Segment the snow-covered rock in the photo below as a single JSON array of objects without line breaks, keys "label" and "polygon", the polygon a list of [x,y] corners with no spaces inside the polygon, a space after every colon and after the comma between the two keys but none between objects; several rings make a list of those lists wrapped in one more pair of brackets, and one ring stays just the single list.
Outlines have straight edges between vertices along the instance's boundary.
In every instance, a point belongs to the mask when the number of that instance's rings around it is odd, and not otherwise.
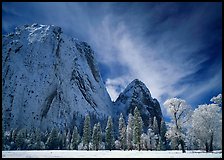
[{"label": "snow-covered rock", "polygon": [[144,124],[148,126],[149,117],[156,116],[159,120],[162,116],[159,102],[152,98],[150,93],[146,86],[140,80],[135,80],[130,83],[114,104],[112,102],[102,80],[95,57],[94,52],[86,42],[81,42],[76,39],[68,37],[64,34],[61,28],[53,25],[47,25],[34,24],[30,25],[24,25],[16,28],[14,32],[3,36],[2,41],[2,111],[3,125],[6,130],[19,127],[34,128],[39,127],[42,131],[48,128],[57,127],[61,129],[82,123],[76,119],[83,117],[88,113],[94,114],[103,121],[110,115],[117,121],[121,111],[126,119],[129,112],[133,112],[134,107],[137,105],[140,110]]},{"label": "snow-covered rock", "polygon": [[130,112],[134,115],[134,110],[136,106],[137,106],[139,110],[142,117],[143,121],[145,127],[148,127],[150,119],[152,124],[153,119],[154,115],[156,117],[159,124],[160,126],[160,122],[162,118],[162,114],[159,102],[158,103],[157,99],[151,97],[151,94],[147,87],[146,87],[144,83],[137,79],[136,79],[131,82],[119,96],[115,102],[113,108],[115,115],[116,115],[120,113],[124,113],[123,114],[126,118]]},{"label": "snow-covered rock", "polygon": [[5,128],[28,127],[38,127],[42,129],[50,128],[54,126],[61,128],[71,126],[77,114],[85,115],[86,113],[93,112],[98,116],[107,116],[112,114],[112,103],[103,83],[94,54],[94,52],[86,42],[81,42],[76,39],[67,37],[63,32],[61,28],[53,25],[44,25],[34,24],[17,27],[13,33],[3,36],[2,41],[2,99],[3,123]]}]

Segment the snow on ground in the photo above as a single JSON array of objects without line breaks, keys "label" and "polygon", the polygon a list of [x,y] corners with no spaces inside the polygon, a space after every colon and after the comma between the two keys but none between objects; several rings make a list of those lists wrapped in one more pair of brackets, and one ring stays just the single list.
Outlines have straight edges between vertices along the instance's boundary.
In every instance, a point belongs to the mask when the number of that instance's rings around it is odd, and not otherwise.
[{"label": "snow on ground", "polygon": [[2,158],[222,158],[222,152],[221,150],[217,151],[215,151],[212,153],[205,153],[205,151],[187,151],[186,153],[182,153],[180,150],[166,151],[124,151],[116,150],[110,151],[106,150],[102,151],[94,151],[74,150],[41,150],[43,151],[38,150],[38,151],[34,150],[32,150],[27,151],[2,151]]}]

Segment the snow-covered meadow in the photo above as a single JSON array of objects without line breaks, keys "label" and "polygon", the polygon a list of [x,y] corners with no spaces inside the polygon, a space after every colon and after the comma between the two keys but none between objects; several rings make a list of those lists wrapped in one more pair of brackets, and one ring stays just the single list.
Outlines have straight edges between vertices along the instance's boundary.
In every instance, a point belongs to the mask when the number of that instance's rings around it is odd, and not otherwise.
[{"label": "snow-covered meadow", "polygon": [[101,151],[96,151],[76,150],[31,150],[27,151],[2,151],[2,158],[222,158],[222,150],[214,151],[211,153],[206,153],[205,151],[197,150],[186,151],[186,153],[182,153],[181,150],[163,151],[136,151],[138,150],[130,151],[125,151],[115,150],[111,151],[107,150]]}]

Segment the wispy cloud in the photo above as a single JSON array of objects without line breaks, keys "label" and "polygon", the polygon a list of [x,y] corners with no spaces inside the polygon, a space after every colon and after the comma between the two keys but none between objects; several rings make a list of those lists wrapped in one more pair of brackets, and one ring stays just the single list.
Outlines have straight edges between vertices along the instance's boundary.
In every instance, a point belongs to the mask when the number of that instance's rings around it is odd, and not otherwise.
[{"label": "wispy cloud", "polygon": [[[113,68],[117,71],[116,67],[113,62],[124,64],[130,71],[118,77],[114,77],[114,80],[124,77],[129,78],[129,81],[125,80],[126,84],[121,84],[125,86],[132,80],[135,78],[141,79],[148,87],[152,93],[152,95],[160,100],[162,95],[168,93],[168,97],[172,97],[180,95],[186,92],[190,86],[189,84],[183,85],[178,89],[175,88],[175,84],[179,82],[183,78],[194,74],[202,67],[201,64],[209,59],[209,55],[197,53],[208,44],[202,44],[199,37],[193,35],[192,34],[189,41],[189,35],[194,33],[193,27],[197,30],[198,34],[202,34],[203,30],[199,32],[197,26],[204,16],[202,18],[196,14],[203,12],[201,11],[195,12],[189,17],[187,17],[188,23],[175,24],[179,27],[174,30],[169,28],[161,33],[149,35],[149,40],[145,38],[141,39],[138,35],[142,35],[142,33],[137,34],[130,33],[130,27],[128,27],[123,20],[114,25],[113,23],[117,17],[105,16],[98,30],[93,31],[93,29],[90,29],[90,33],[93,41],[101,58],[101,62]],[[165,28],[164,25],[172,24],[174,20],[172,17],[167,19],[164,23],[158,24],[157,28]],[[118,95],[116,91],[116,85],[112,86],[107,84],[108,90],[113,96],[113,100],[115,95]],[[151,42],[151,39],[155,39],[159,37],[160,40],[155,43]],[[139,24],[139,29],[143,24]],[[111,81],[111,77],[107,79]],[[129,19],[127,17],[122,19]],[[138,32],[144,32],[144,30],[140,31]]]}]

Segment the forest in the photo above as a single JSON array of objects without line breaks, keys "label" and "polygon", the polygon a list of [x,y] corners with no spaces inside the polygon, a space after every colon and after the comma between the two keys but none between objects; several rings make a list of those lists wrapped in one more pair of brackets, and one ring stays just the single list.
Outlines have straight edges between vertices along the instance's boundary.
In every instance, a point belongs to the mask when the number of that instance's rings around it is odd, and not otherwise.
[{"label": "forest", "polygon": [[183,154],[187,150],[206,150],[206,152],[210,152],[214,150],[222,149],[222,109],[221,111],[222,103],[222,96],[220,93],[218,96],[211,99],[212,104],[202,104],[193,110],[186,102],[185,100],[177,98],[173,98],[166,100],[163,104],[171,118],[171,122],[166,122],[162,119],[159,123],[155,117],[151,120],[146,131],[143,130],[143,121],[137,106],[135,107],[134,114],[128,113],[127,123],[122,113],[117,121],[118,126],[114,125],[114,121],[111,116],[107,117],[107,122],[103,128],[100,121],[95,120],[91,124],[91,117],[88,113],[83,119],[83,123],[78,126],[74,125],[73,129],[68,129],[63,131],[56,128],[51,129],[44,132],[37,128],[34,129],[18,128],[7,131],[2,130],[2,150],[182,150]]}]

